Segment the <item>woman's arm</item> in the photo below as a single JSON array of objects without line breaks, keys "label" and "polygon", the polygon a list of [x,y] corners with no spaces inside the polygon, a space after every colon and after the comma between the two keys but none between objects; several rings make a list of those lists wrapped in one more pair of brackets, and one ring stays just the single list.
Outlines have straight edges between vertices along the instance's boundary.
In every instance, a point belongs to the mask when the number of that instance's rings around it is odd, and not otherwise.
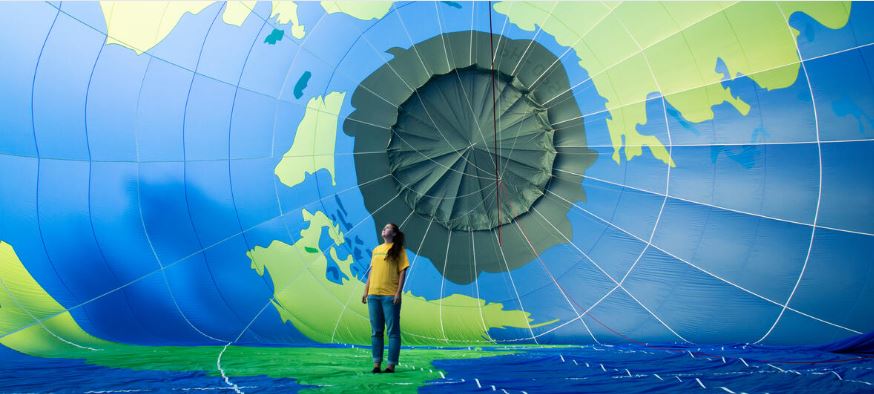
[{"label": "woman's arm", "polygon": [[361,301],[364,304],[366,304],[369,291],[370,278],[370,274],[368,271],[368,276],[366,281],[363,295]]},{"label": "woman's arm", "polygon": [[397,290],[393,300],[394,304],[397,304],[401,302],[402,293],[404,288],[405,279],[405,275],[407,270],[406,268],[399,273],[399,277],[398,290]]}]

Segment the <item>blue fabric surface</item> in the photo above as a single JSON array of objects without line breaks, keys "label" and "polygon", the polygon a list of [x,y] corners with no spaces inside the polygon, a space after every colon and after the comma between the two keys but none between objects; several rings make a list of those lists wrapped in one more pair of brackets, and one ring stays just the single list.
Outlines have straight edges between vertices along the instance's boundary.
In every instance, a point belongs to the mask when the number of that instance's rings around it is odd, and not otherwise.
[{"label": "blue fabric surface", "polygon": [[437,361],[434,366],[444,371],[445,379],[436,380],[421,388],[419,392],[479,392],[484,391],[533,392],[682,392],[705,389],[728,393],[776,392],[871,392],[874,388],[874,359],[865,356],[836,354],[806,347],[763,347],[742,345],[730,346],[689,347],[678,345],[633,345],[611,346],[594,345],[570,348],[550,348],[525,350],[515,355],[469,360]]},{"label": "blue fabric surface", "polygon": [[838,353],[874,354],[874,332],[869,332],[869,333],[841,340],[825,345],[819,348],[822,350]]},{"label": "blue fabric surface", "polygon": [[[525,347],[511,348],[517,354],[473,359],[435,361],[433,368],[434,379],[417,390],[425,393],[448,392],[545,392],[673,392],[708,389],[726,393],[835,392],[871,392],[874,388],[874,358],[866,355],[837,354],[810,347],[711,346],[703,347],[666,344],[562,347],[551,348]],[[220,377],[208,376],[203,372],[140,371],[104,367],[87,364],[80,360],[46,359],[31,357],[0,347],[0,392],[90,392],[129,390],[159,392],[231,390]],[[246,393],[271,392],[295,392],[307,388],[290,379],[233,376],[233,381]],[[401,362],[397,372],[402,375],[409,366]],[[498,347],[481,350],[486,353],[509,348]]]}]

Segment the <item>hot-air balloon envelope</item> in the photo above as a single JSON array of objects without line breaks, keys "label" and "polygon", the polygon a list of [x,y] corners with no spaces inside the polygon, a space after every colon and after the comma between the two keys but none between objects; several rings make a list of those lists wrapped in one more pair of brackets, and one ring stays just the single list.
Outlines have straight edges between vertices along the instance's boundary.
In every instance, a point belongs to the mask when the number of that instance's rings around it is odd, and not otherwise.
[{"label": "hot-air balloon envelope", "polygon": [[[874,383],[871,363],[874,299],[874,7],[865,2],[292,2],[5,2],[0,5],[0,109],[0,345],[2,391],[231,390],[238,392],[338,391],[521,392],[722,390],[728,392],[865,391]],[[371,311],[361,301],[385,224],[394,222],[405,233],[404,251],[410,264],[400,289],[401,354],[395,375],[371,375]]]}]

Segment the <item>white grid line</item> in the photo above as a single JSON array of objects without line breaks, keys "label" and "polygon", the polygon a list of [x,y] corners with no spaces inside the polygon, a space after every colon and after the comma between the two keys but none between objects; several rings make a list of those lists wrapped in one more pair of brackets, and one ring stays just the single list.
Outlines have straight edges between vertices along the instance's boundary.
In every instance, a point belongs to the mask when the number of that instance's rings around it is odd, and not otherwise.
[{"label": "white grid line", "polygon": [[[558,169],[558,171],[581,177],[603,183],[619,187],[638,191],[657,196],[665,196],[671,199],[685,202],[696,205],[704,206],[720,210],[771,220],[809,227],[814,226],[809,223],[801,222],[765,215],[730,208],[702,202],[672,195],[666,193],[664,194],[654,191],[611,181],[588,175],[579,174],[564,170]],[[853,230],[817,225],[817,228],[866,236],[874,236],[874,234]]]},{"label": "white grid line", "polygon": [[[816,101],[806,66],[802,61],[801,68],[803,72],[808,86],[814,118],[817,141],[818,165],[819,172],[817,201],[813,221],[811,225],[811,232],[809,244],[804,261],[798,276],[791,291],[780,312],[766,333],[754,343],[757,344],[765,340],[773,331],[783,316],[797,290],[805,272],[812,252],[820,209],[822,197],[823,179],[822,149],[819,143],[820,135],[820,129],[818,116],[816,106]],[[787,30],[792,41],[795,45],[796,52],[799,58],[803,58],[801,52],[791,26],[781,6],[777,4],[775,4],[786,22]]]},{"label": "white grid line", "polygon": [[522,229],[518,220],[513,222],[516,226],[524,238],[544,271],[546,272],[550,279],[566,301],[585,329],[595,343],[601,344],[587,325],[578,311],[575,304],[564,290],[560,285],[552,273],[545,264],[529,239]]},{"label": "white grid line", "polygon": [[[785,305],[754,292],[726,279],[675,255],[652,243],[652,247],[681,262],[691,267],[716,279],[740,290],[777,306],[783,307]],[[549,193],[561,199],[570,205],[586,213],[600,221],[644,243],[647,242],[624,229],[576,204],[571,202],[556,194],[550,191]],[[787,309],[804,316],[847,331],[857,334],[862,334],[862,332],[833,323],[787,306]]]}]

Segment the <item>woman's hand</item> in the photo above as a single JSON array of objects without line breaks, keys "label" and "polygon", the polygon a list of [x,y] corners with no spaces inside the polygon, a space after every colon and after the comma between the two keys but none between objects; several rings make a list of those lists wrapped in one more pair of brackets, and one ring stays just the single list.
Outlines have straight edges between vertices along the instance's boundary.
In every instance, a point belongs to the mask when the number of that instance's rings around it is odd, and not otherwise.
[{"label": "woman's hand", "polygon": [[400,304],[402,299],[401,298],[401,294],[399,293],[397,293],[394,295],[393,302],[395,305]]},{"label": "woman's hand", "polygon": [[367,299],[368,295],[367,293],[364,293],[361,299],[362,304],[366,304],[367,303]]}]

